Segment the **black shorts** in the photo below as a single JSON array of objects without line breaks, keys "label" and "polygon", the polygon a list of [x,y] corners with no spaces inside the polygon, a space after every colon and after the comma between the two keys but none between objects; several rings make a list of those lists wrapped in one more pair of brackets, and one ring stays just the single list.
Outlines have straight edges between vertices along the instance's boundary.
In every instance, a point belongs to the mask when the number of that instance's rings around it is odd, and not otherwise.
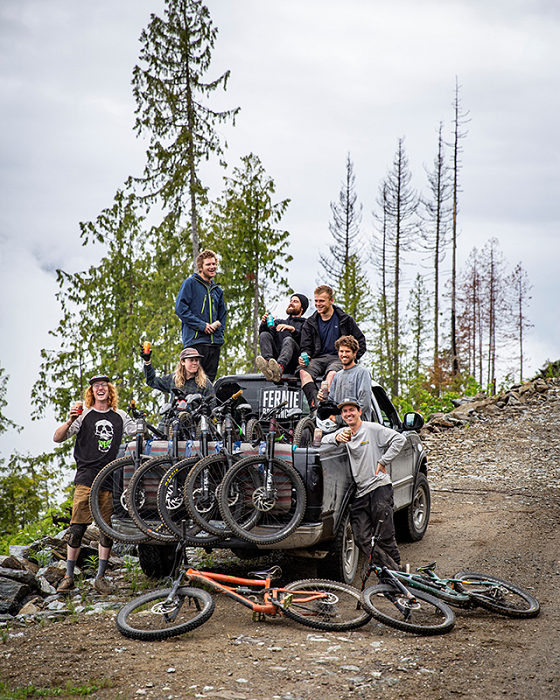
[{"label": "black shorts", "polygon": [[311,359],[309,365],[303,368],[310,374],[314,380],[325,375],[331,371],[337,372],[343,369],[342,363],[337,355],[322,355]]}]

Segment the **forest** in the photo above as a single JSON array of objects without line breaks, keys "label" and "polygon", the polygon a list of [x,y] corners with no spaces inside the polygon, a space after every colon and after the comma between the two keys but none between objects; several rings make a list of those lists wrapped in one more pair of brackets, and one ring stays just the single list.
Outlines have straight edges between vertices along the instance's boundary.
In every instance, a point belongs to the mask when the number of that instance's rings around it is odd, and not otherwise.
[{"label": "forest", "polygon": [[[124,409],[132,398],[153,417],[160,410],[156,396],[145,384],[138,351],[143,340],[152,342],[157,372],[172,372],[181,348],[180,323],[174,312],[175,296],[199,252],[208,247],[219,255],[218,282],[223,289],[229,315],[218,375],[254,371],[261,314],[290,295],[290,234],[281,224],[291,200],[277,200],[275,182],[256,153],[249,153],[233,166],[226,164],[227,151],[219,125],[235,123],[240,107],[218,112],[211,104],[214,91],[226,91],[230,72],[215,77],[210,63],[219,32],[202,0],[166,0],[163,16],[153,15],[140,37],[141,51],[131,76],[136,109],[134,131],[148,142],[144,171],[130,175],[96,219],[78,224],[82,244],[97,262],[85,270],[57,270],[60,322],[51,332],[53,348],[44,348],[31,397],[35,420],[52,410],[62,423],[72,402],[84,392],[88,377],[101,370],[113,377]],[[467,142],[470,113],[462,107],[459,81],[450,92],[450,133],[439,123],[432,166],[423,173],[423,190],[414,189],[404,137],[398,138],[394,158],[378,188],[372,227],[366,227],[356,192],[356,175],[350,153],[341,167],[341,188],[332,195],[329,227],[322,250],[316,252],[316,283],[330,284],[335,291],[335,302],[356,319],[368,339],[368,351],[363,361],[401,410],[417,410],[424,414],[451,409],[454,397],[496,392],[500,385],[523,380],[531,284],[520,262],[510,269],[496,237],[469,253],[463,268],[457,266],[457,249],[460,242],[461,155]],[[62,465],[72,466],[69,443],[38,456],[15,454],[0,461],[0,537],[4,545],[27,527],[48,528],[50,511],[60,508]],[[215,197],[201,179],[201,165],[210,158],[221,161],[225,169],[222,191]],[[0,367],[0,432],[18,429],[5,413],[8,376]]]}]

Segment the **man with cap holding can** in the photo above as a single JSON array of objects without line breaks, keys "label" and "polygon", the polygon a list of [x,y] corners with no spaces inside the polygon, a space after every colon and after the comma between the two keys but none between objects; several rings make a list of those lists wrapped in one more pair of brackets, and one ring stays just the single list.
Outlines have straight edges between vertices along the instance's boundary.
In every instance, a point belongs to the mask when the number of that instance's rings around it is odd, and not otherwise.
[{"label": "man with cap holding can", "polygon": [[362,421],[361,407],[355,398],[351,397],[342,400],[338,405],[347,427],[324,436],[321,443],[346,445],[353,477],[357,488],[350,512],[350,520],[356,544],[363,553],[369,556],[372,536],[379,521],[383,520],[377,544],[381,551],[374,552],[374,559],[381,565],[387,565],[391,568],[400,568],[401,562],[400,553],[396,542],[393,518],[393,489],[390,477],[387,473],[387,467],[399,454],[406,443],[406,438],[399,433],[378,423]]},{"label": "man with cap holding can", "polygon": [[[91,378],[84,396],[85,410],[79,401],[70,408],[69,419],[56,429],[53,439],[55,443],[60,443],[76,434],[74,453],[77,468],[74,483],[76,484],[67,549],[66,574],[56,592],[65,593],[74,588],[74,570],[80,551],[82,539],[87,527],[93,520],[89,505],[89,495],[93,481],[103,467],[116,459],[123,434],[134,435],[136,431],[136,423],[123,411],[118,408],[118,396],[116,388],[107,375],[101,374]],[[105,573],[112,547],[112,540],[101,532],[99,543],[99,562],[94,587],[100,593],[105,595],[114,591],[112,586],[105,578]],[[100,491],[101,510],[104,520],[109,523],[113,509],[113,496],[111,491]]]},{"label": "man with cap holding can", "polygon": [[291,296],[286,312],[288,319],[273,319],[270,314],[264,314],[259,331],[259,342],[261,353],[256,359],[257,368],[261,371],[267,380],[276,382],[280,381],[283,373],[292,374],[298,366],[299,348],[302,327],[306,319],[302,318],[309,305],[308,299],[304,294],[296,293]]}]

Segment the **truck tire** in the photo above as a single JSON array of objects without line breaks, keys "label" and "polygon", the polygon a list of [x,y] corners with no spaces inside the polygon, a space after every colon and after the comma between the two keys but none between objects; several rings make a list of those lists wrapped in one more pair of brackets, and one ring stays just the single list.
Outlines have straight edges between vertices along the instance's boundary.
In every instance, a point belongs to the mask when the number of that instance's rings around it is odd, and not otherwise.
[{"label": "truck tire", "polygon": [[323,559],[317,561],[317,575],[321,577],[339,581],[348,585],[352,585],[358,569],[359,559],[359,551],[355,543],[350,521],[350,510],[347,508],[339,527],[336,538],[332,544],[328,555]]},{"label": "truck tire", "polygon": [[424,473],[420,472],[415,483],[412,501],[406,508],[400,510],[394,514],[395,528],[400,540],[407,541],[418,541],[422,539],[426,531],[429,521],[431,501],[429,484],[427,478]]},{"label": "truck tire", "polygon": [[139,544],[137,546],[140,566],[144,574],[149,577],[158,578],[163,578],[172,574],[174,567],[176,545],[165,545]]}]

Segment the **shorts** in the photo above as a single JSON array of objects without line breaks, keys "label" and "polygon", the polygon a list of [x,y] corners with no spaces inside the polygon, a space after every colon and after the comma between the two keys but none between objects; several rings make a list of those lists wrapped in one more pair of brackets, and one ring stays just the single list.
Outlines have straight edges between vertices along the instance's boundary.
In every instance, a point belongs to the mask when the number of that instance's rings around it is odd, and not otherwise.
[{"label": "shorts", "polygon": [[322,355],[311,359],[309,365],[303,368],[311,375],[314,380],[325,375],[331,371],[337,372],[344,369],[342,363],[337,355]]},{"label": "shorts", "polygon": [[[91,487],[79,484],[75,488],[71,520],[71,524],[91,524],[93,520],[89,504],[89,499]],[[101,515],[107,524],[111,525],[111,517],[113,510],[113,496],[112,491],[106,491],[104,490],[99,492],[99,502]]]}]

